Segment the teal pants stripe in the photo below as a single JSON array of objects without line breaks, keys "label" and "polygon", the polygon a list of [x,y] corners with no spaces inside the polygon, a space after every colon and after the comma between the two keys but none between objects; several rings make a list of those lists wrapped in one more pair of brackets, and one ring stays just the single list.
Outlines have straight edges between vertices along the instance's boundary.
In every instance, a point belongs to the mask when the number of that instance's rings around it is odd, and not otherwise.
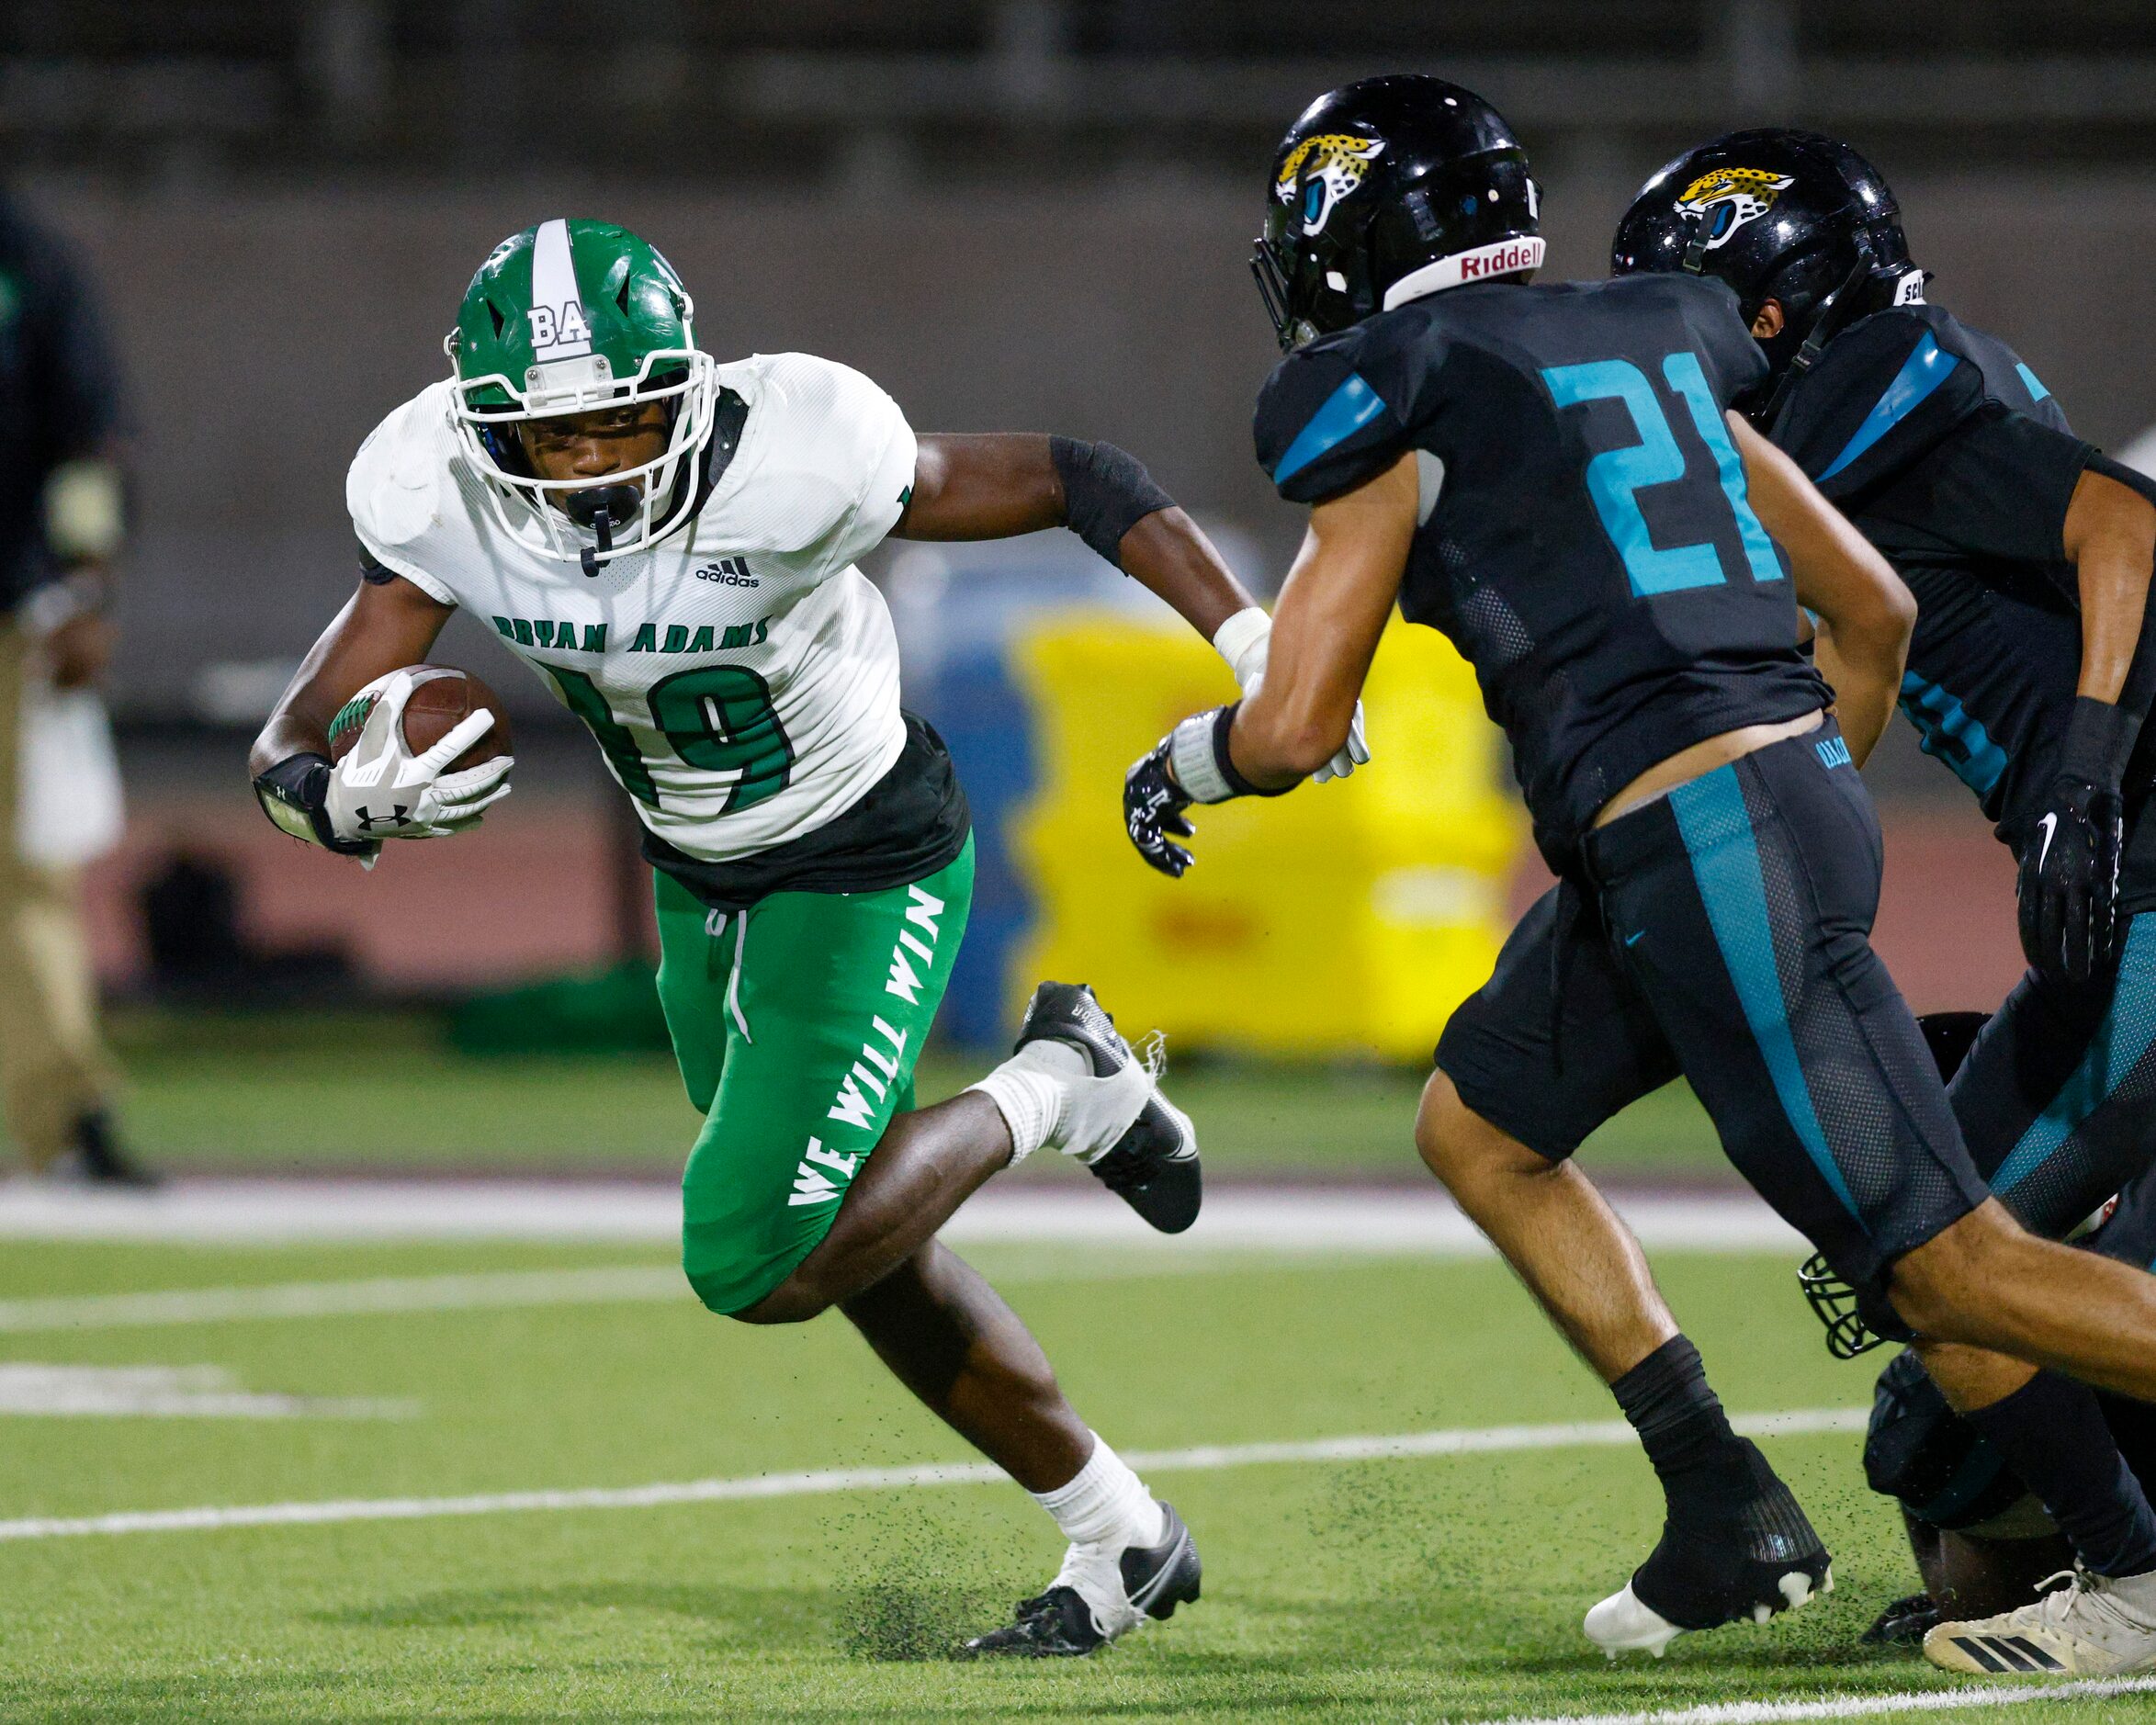
[{"label": "teal pants stripe", "polygon": [[1724,766],[1673,789],[1669,798],[1719,949],[1789,1125],[1826,1183],[1853,1217],[1861,1214],[1823,1131],[1797,1046],[1773,945],[1773,933],[1755,838],[1736,771]]}]

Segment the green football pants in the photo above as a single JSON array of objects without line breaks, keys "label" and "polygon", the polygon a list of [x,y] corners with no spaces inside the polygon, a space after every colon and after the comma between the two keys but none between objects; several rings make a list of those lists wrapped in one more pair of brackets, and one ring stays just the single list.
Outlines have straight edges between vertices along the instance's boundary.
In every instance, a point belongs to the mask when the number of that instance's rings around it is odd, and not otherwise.
[{"label": "green football pants", "polygon": [[773,1291],[829,1232],[848,1187],[897,1111],[913,1107],[913,1073],[963,938],[974,882],[971,840],[954,861],[920,882],[875,893],[775,893],[743,913],[711,911],[663,874],[656,888],[662,958],[657,986],[690,1100],[706,1118],[683,1172],[683,1261],[687,1278],[705,1305],[723,1314],[742,1311]]}]

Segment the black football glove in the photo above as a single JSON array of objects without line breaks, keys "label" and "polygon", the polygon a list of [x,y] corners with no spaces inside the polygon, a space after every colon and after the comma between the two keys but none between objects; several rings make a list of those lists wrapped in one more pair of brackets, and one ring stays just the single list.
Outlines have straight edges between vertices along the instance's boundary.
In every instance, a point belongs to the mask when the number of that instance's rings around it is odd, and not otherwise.
[{"label": "black football glove", "polygon": [[2115,957],[2116,907],[2123,840],[2123,799],[2118,786],[2139,726],[2113,705],[2079,697],[2068,728],[2059,769],[2047,795],[2041,814],[2022,847],[2017,887],[2020,937],[2026,957],[2040,975],[2055,981],[2079,986],[2107,970]]},{"label": "black football glove", "polygon": [[1155,749],[1134,764],[1126,774],[1123,801],[1127,831],[1133,843],[1148,865],[1171,877],[1180,878],[1195,861],[1190,851],[1171,841],[1169,835],[1190,838],[1196,832],[1186,813],[1193,799],[1174,783],[1168,769],[1172,738],[1165,738]]},{"label": "black football glove", "polygon": [[1194,803],[1213,804],[1248,795],[1270,796],[1283,795],[1292,785],[1269,789],[1249,782],[1235,766],[1227,745],[1238,703],[1188,716],[1126,772],[1123,801],[1126,829],[1134,846],[1151,867],[1179,879],[1195,862],[1190,851],[1170,841],[1169,835],[1187,838],[1195,834],[1185,811]]}]

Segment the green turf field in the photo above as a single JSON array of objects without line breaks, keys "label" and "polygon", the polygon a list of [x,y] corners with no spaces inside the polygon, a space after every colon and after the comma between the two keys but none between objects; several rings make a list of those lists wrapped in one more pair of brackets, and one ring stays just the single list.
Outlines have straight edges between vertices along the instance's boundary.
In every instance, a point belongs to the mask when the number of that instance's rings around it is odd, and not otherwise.
[{"label": "green turf field", "polygon": [[[0,1719],[33,1720],[511,1720],[1493,1719],[1945,1687],[1912,1657],[1855,1645],[1875,1610],[1910,1584],[1890,1509],[1860,1489],[1853,1434],[1768,1440],[1835,1549],[1840,1591],[1792,1620],[1681,1641],[1665,1663],[1607,1666],[1578,1636],[1578,1615],[1645,1552],[1659,1514],[1652,1477],[1629,1446],[1156,1473],[1200,1537],[1208,1568],[1202,1602],[1090,1663],[1013,1668],[954,1665],[936,1657],[953,1638],[1044,1584],[1059,1554],[1052,1528],[1011,1486],[976,1483],[653,1507],[0,1540]],[[682,1297],[654,1302],[35,1330],[2,1307],[0,1362],[221,1368],[244,1391],[387,1401],[405,1417],[15,1417],[0,1419],[0,1517],[579,1488],[964,1459],[963,1448],[902,1397],[838,1319],[787,1332],[727,1325]],[[1081,1410],[1124,1450],[1610,1418],[1609,1400],[1566,1356],[1501,1268],[1484,1262],[1208,1259],[1152,1274],[1143,1255],[1089,1260],[1001,1248],[978,1255],[1041,1334]],[[666,1262],[659,1252],[497,1246],[222,1248],[11,1245],[0,1257],[0,1298]],[[1778,1259],[1672,1256],[1660,1268],[1737,1412],[1862,1405],[1869,1372],[1829,1361]],[[2149,1717],[2146,1697],[1925,1717],[2090,1721]]]},{"label": "green turf field", "polygon": [[[669,1056],[660,1054],[511,1059],[461,1055],[449,1049],[435,1022],[420,1015],[321,1014],[237,1017],[123,1014],[119,1033],[130,1080],[126,1118],[147,1156],[171,1167],[224,1172],[448,1168],[675,1175],[698,1128]],[[1177,1099],[1202,1123],[1211,1177],[1421,1179],[1411,1129],[1423,1073],[1174,1062],[1169,1071]],[[1639,1177],[1733,1178],[1689,1091],[1676,1086],[1643,1101],[1599,1133],[1584,1152],[1591,1167]],[[924,1100],[953,1094],[993,1062],[939,1053],[923,1063],[920,1088]],[[396,1133],[355,1133],[355,1122],[397,1119]]]}]

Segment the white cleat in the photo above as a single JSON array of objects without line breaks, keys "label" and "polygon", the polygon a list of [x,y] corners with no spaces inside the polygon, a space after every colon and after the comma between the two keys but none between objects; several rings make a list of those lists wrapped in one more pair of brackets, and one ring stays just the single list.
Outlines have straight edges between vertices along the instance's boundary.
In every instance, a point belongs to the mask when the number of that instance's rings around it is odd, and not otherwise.
[{"label": "white cleat", "polygon": [[1613,1662],[1623,1652],[1644,1651],[1658,1659],[1664,1656],[1669,1644],[1684,1630],[1639,1600],[1629,1581],[1620,1591],[1600,1601],[1587,1612],[1583,1626],[1586,1635]]},{"label": "white cleat", "polygon": [[[1658,1659],[1664,1657],[1671,1641],[1688,1629],[1667,1619],[1639,1598],[1631,1583],[1590,1609],[1582,1624],[1585,1634],[1612,1663],[1624,1652],[1644,1652]],[[1751,1620],[1763,1625],[1783,1610],[1796,1610],[1816,1596],[1834,1591],[1831,1564],[1815,1591],[1810,1575],[1796,1570],[1781,1575],[1776,1586],[1786,1604],[1778,1607],[1756,1602],[1750,1608]]]},{"label": "white cleat", "polygon": [[2049,1577],[2045,1584],[2066,1582],[2030,1604],[1986,1619],[1939,1623],[1925,1635],[1923,1652],[1933,1664],[1948,1671],[1988,1676],[2112,1675],[2156,1670],[2156,1575],[2136,1576],[2120,1583],[2085,1571],[2071,1571]]}]

